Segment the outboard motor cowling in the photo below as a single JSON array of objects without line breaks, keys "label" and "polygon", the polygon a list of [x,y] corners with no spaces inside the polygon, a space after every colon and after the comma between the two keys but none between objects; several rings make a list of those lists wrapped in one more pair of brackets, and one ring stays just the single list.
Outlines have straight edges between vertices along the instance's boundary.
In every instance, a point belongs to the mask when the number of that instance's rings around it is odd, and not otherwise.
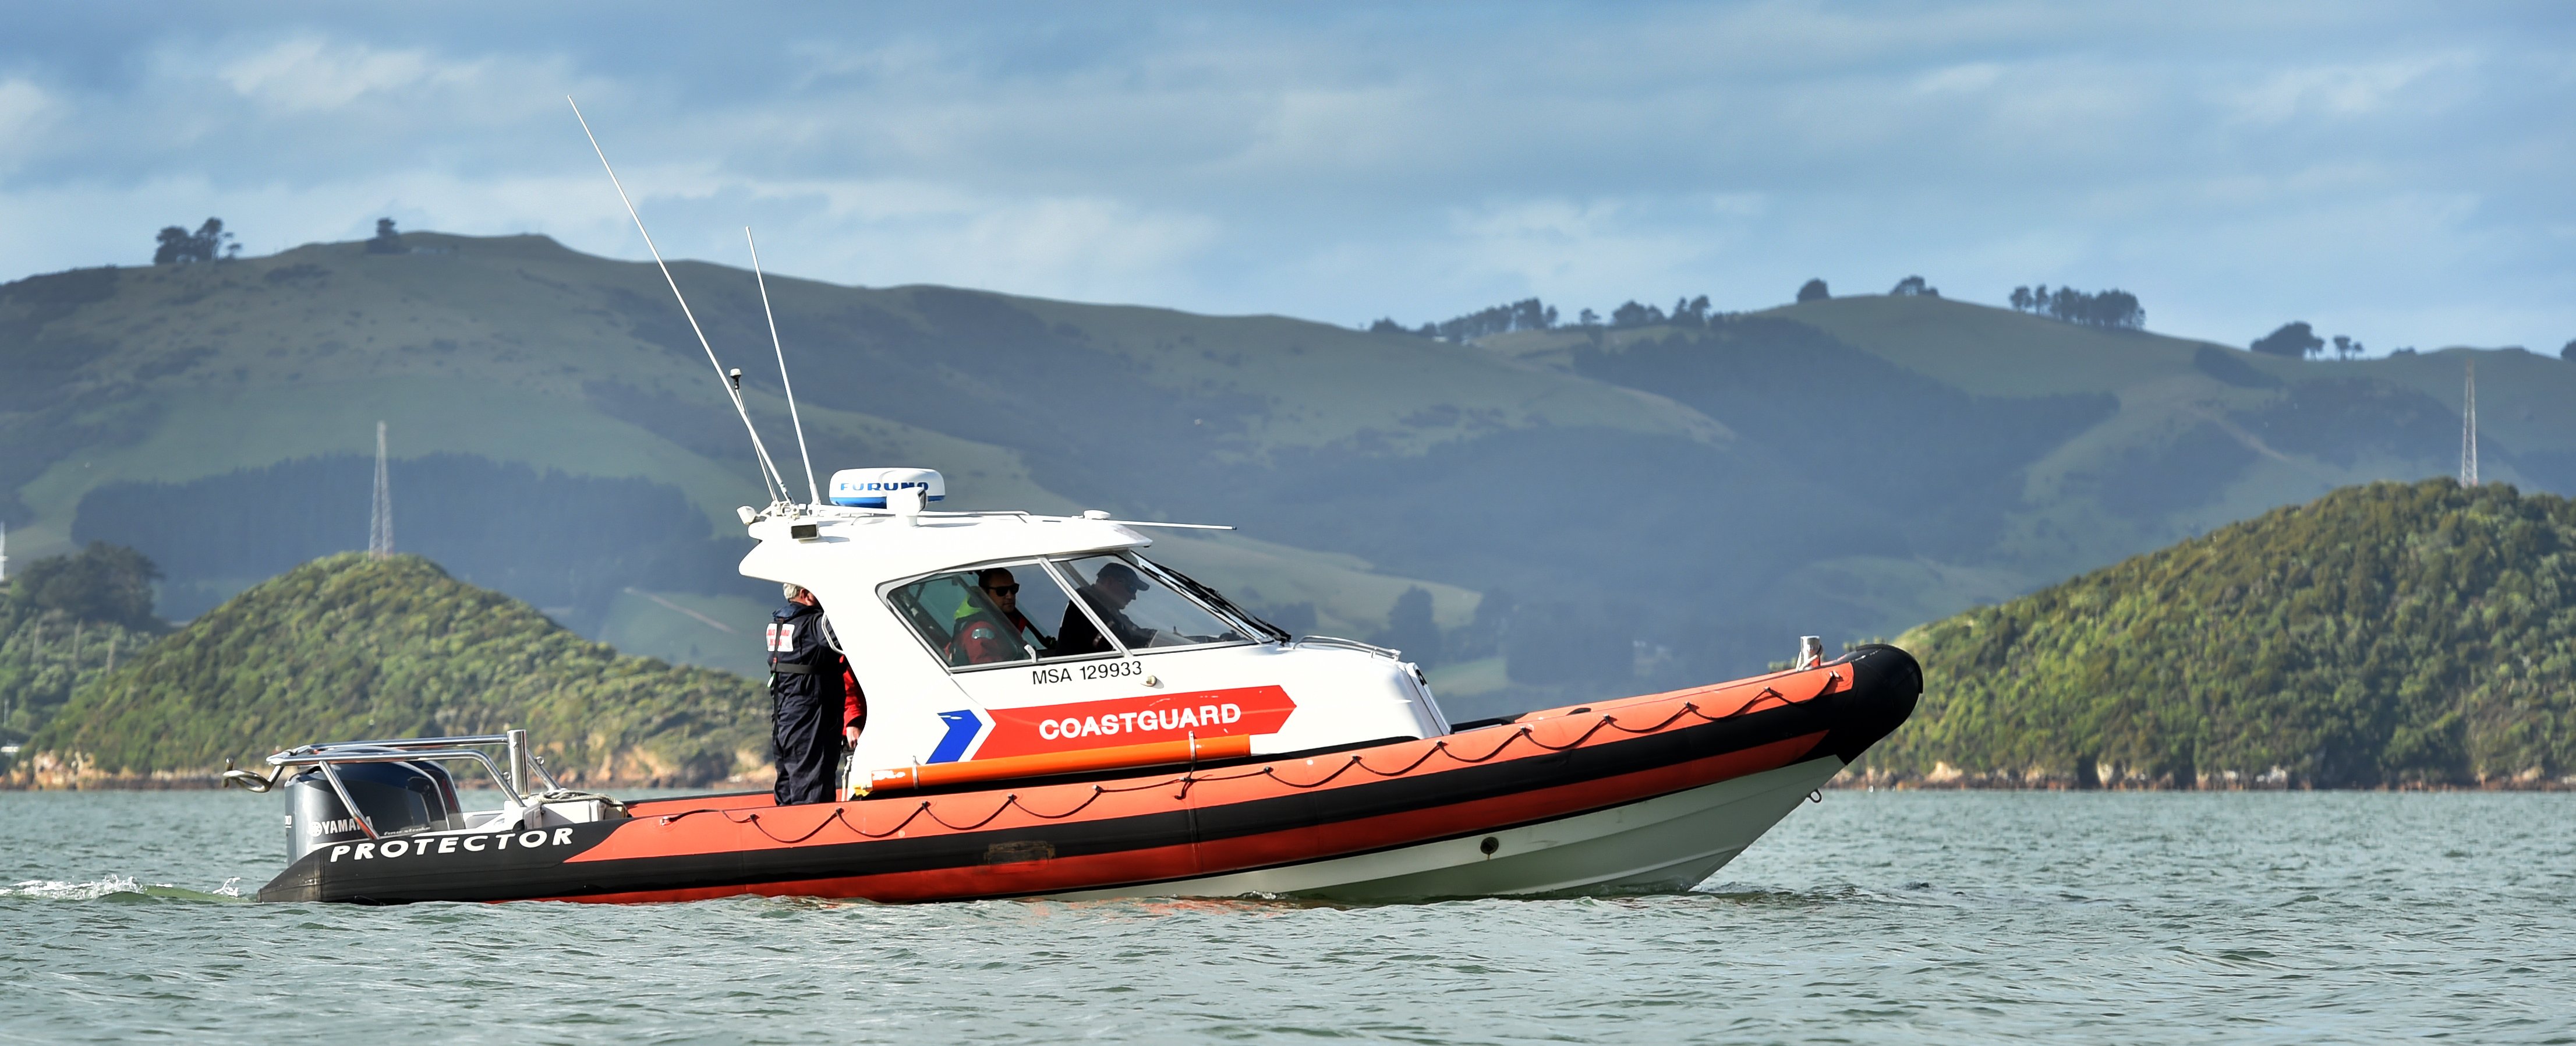
[{"label": "outboard motor cowling", "polygon": [[[455,828],[460,806],[452,776],[435,762],[403,762],[337,763],[338,778],[378,836]],[[290,862],[321,846],[367,838],[366,832],[318,766],[291,777],[282,786],[286,800],[287,851]]]}]

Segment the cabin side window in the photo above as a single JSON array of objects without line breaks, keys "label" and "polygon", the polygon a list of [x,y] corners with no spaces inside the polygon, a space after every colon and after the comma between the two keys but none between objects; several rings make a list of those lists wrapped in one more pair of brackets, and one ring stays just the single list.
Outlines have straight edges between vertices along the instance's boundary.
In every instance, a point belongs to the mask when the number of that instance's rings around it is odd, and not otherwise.
[{"label": "cabin side window", "polygon": [[1059,622],[1082,615],[1045,565],[1032,561],[998,564],[943,573],[898,586],[888,593],[889,602],[932,650],[954,669],[1030,663],[1036,660],[1083,655],[1089,652],[1058,649]]},{"label": "cabin side window", "polygon": [[[1131,651],[1248,641],[1242,631],[1187,595],[1176,591],[1168,579],[1142,569],[1121,555],[1095,555],[1058,562],[1076,586],[1076,594],[1093,613],[1087,616],[1072,611],[1064,620],[1057,641],[1063,650],[1105,652],[1121,647]],[[1106,635],[1088,625],[1093,619],[1107,629]]]}]

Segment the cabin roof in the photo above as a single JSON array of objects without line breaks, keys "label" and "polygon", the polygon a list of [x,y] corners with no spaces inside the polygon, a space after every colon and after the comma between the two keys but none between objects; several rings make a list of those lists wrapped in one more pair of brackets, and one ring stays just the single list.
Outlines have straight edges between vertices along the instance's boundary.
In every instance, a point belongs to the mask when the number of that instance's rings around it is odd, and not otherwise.
[{"label": "cabin roof", "polygon": [[1057,556],[1151,545],[1151,539],[1114,520],[1007,512],[901,514],[880,510],[808,507],[796,514],[761,518],[749,525],[747,534],[761,543],[745,557],[740,570],[747,576],[804,583],[802,579],[827,574],[873,585],[971,564],[1026,557]]}]

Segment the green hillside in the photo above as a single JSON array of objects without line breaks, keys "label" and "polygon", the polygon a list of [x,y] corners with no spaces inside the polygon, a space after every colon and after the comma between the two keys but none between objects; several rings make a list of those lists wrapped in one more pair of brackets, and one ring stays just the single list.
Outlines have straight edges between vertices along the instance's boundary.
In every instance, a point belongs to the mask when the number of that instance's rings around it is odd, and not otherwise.
[{"label": "green hillside", "polygon": [[[818,468],[917,463],[948,473],[954,504],[1238,523],[1238,534],[1157,536],[1159,553],[1296,629],[1395,642],[1430,664],[1444,697],[1473,714],[1738,675],[1776,658],[1798,634],[1882,636],[2353,483],[2450,472],[2464,350],[2346,363],[2306,363],[1927,297],[1852,297],[1646,327],[1530,330],[1463,343],[1299,321],[1048,301],[937,287],[855,288],[779,277],[770,280]],[[397,545],[626,651],[747,672],[770,593],[732,574],[744,544],[732,507],[762,500],[746,441],[652,266],[581,255],[543,238],[410,234],[403,254],[321,243],[254,260],[61,272],[0,287],[0,512],[24,556],[100,540],[139,548],[164,567],[160,612],[183,619],[295,564],[363,542],[376,421],[390,425]],[[2514,352],[2479,352],[2489,474],[2537,490],[2576,491],[2576,365]],[[770,445],[798,473],[751,274],[693,261],[675,269],[725,363],[739,366]],[[1395,620],[1413,588],[1430,594],[1429,621]]]},{"label": "green hillside", "polygon": [[1924,660],[1928,687],[1915,717],[1857,768],[1871,781],[2332,787],[2576,783],[2576,502],[2493,484],[2466,490],[2450,480],[2353,486],[2013,600],[1930,624],[1897,640]]},{"label": "green hillside", "polygon": [[[308,557],[361,545],[375,422],[390,423],[399,545],[532,601],[585,632],[665,654],[747,669],[767,600],[758,586],[722,583],[743,547],[732,507],[762,500],[746,442],[653,269],[573,253],[542,237],[471,238],[411,233],[409,255],[370,254],[359,244],[321,244],[241,262],[71,271],[0,285],[0,363],[16,380],[0,386],[0,509],[23,556],[100,538],[142,547],[169,570],[163,612],[183,618]],[[1471,424],[1605,426],[1673,436],[1698,423],[1677,411],[1641,415],[1632,396],[1499,364],[1471,348],[1375,337],[1329,326],[1274,318],[1211,318],[1155,309],[1071,305],[936,288],[856,289],[772,276],[780,326],[796,361],[817,470],[891,462],[934,465],[953,477],[953,505],[1171,515],[1226,508],[1187,499],[1215,471],[1363,445],[1372,452],[1413,453],[1457,429],[1414,417],[1432,399],[1464,411]],[[1472,588],[1385,569],[1342,550],[1285,543],[1250,519],[1251,531],[1216,543],[1183,534],[1164,541],[1176,562],[1241,567],[1229,587],[1267,594],[1273,611],[1307,603],[1319,630],[1364,635],[1383,628],[1394,594],[1416,583],[1434,592],[1443,624],[1463,626],[1477,601]],[[635,484],[676,494],[697,516],[618,514],[609,539],[651,554],[549,574],[455,547],[501,531],[597,532],[604,515],[558,496],[497,505],[489,490],[542,487],[553,477],[628,480],[620,506],[650,500]],[[728,363],[742,365],[773,451],[793,450],[749,273],[685,262],[675,268]],[[259,538],[209,541],[221,555],[172,554],[209,523]],[[665,602],[731,623],[729,634],[665,606]],[[688,577],[653,560],[687,551]]]},{"label": "green hillside", "polygon": [[136,654],[161,636],[162,630],[82,619],[0,594],[0,743],[17,743],[47,723],[78,688],[102,678],[121,664],[131,664]]},{"label": "green hillside", "polygon": [[[1907,549],[1895,555],[1864,549],[1811,564],[1809,583],[1871,601],[1885,632],[2015,594],[2347,485],[2454,473],[2465,364],[2474,357],[2479,372],[2483,478],[2576,495],[2576,365],[2526,352],[2458,349],[2351,361],[2299,361],[2141,331],[2088,328],[2006,309],[1931,297],[1858,296],[1801,303],[1713,322],[1704,331],[1664,325],[1623,330],[1520,332],[1483,340],[1490,350],[1535,367],[1597,376],[1708,411],[1769,452],[1822,469],[1898,461],[1917,476],[1938,476],[1921,497],[1932,536],[1955,532],[1958,545],[1939,548],[1918,524]],[[2052,400],[2096,403],[2080,430],[2060,434],[2017,432],[1980,417],[1992,408]],[[1749,422],[1747,402],[1803,386],[1777,417]],[[1858,442],[1810,431],[1853,416],[1882,433]],[[1969,469],[1960,452],[1984,449],[1998,468]],[[1743,359],[1726,372],[1708,373],[1705,361],[1725,354]],[[1978,515],[1963,532],[1950,527],[1961,505]]]},{"label": "green hillside", "polygon": [[702,784],[766,764],[766,707],[757,685],[736,675],[625,656],[562,629],[527,605],[456,580],[419,557],[344,554],[306,564],[252,588],[81,686],[8,771],[15,784],[130,779],[158,772],[207,775],[231,760],[247,765],[280,748],[316,741],[489,732],[524,727],[564,781]]}]

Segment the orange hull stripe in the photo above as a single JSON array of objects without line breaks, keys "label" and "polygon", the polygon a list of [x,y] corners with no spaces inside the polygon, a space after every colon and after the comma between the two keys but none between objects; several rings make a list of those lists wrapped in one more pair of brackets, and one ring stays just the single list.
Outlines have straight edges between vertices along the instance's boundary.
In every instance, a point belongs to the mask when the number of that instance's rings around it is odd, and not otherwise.
[{"label": "orange hull stripe", "polygon": [[[1247,837],[1142,848],[1114,853],[887,874],[563,897],[556,900],[602,903],[632,903],[700,900],[743,895],[849,897],[892,903],[1065,892],[1193,878],[1328,859],[1585,812],[1785,766],[1808,754],[1825,733],[1819,732],[1680,764],[1520,794]],[[597,849],[576,859],[594,859]]]},{"label": "orange hull stripe", "polygon": [[872,792],[894,792],[920,788],[1097,771],[1182,764],[1249,757],[1252,753],[1249,735],[1225,735],[1212,737],[925,765],[871,771],[869,786]]},{"label": "orange hull stripe", "polygon": [[[1092,783],[1044,783],[905,801],[892,799],[778,808],[767,795],[661,799],[629,808],[635,819],[567,863],[752,851],[1018,828],[1166,813],[1180,806],[1203,808],[1386,780],[1390,776],[1429,776],[1491,761],[1546,757],[1569,747],[1602,744],[1813,699],[1851,685],[1840,673],[1821,668],[1615,701],[1575,711],[1571,708],[1530,713],[1516,724],[1265,765],[1240,765],[1213,770],[1184,783],[1178,774]],[[1203,759],[1219,759],[1206,747],[1222,737],[1199,741]],[[750,891],[725,886],[705,896],[725,896]],[[964,770],[987,761],[936,765]],[[1096,756],[1108,749],[1066,755]]]}]

